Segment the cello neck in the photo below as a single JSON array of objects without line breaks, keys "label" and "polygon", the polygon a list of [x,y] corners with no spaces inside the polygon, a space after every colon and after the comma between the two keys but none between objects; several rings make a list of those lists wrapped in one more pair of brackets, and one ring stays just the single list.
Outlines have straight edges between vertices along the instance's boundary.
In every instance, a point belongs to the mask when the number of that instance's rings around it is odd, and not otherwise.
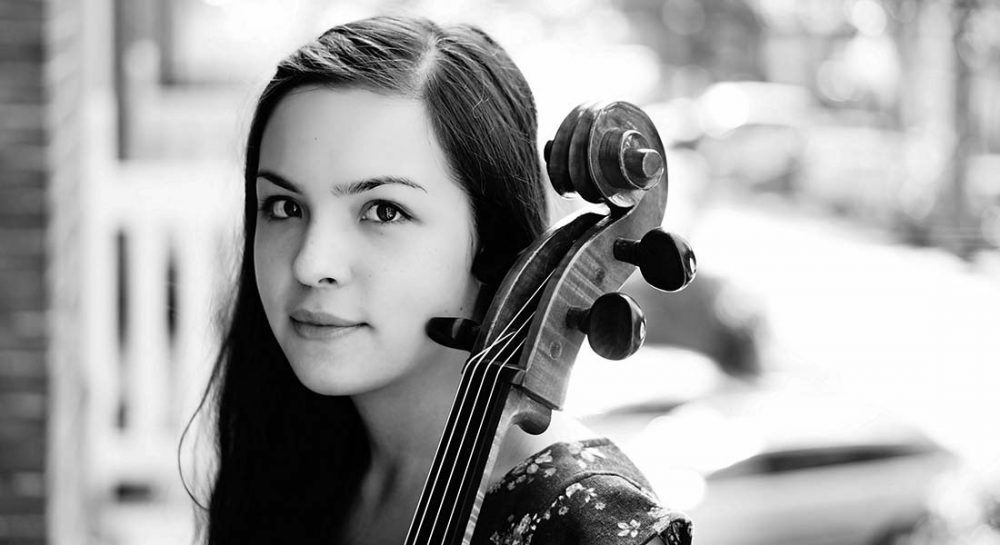
[{"label": "cello neck", "polygon": [[456,545],[470,542],[479,510],[483,500],[500,442],[510,425],[517,405],[516,396],[509,396],[512,382],[520,371],[516,368],[488,362],[467,365],[462,377],[461,384],[405,541],[405,545],[441,544]]}]

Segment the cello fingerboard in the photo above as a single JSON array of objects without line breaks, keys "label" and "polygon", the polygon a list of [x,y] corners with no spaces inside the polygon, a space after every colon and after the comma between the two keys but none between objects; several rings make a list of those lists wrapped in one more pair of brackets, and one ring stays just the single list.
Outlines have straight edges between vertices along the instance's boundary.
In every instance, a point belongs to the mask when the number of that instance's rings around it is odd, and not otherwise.
[{"label": "cello fingerboard", "polygon": [[404,543],[409,545],[466,543],[470,541],[479,509],[485,496],[486,486],[496,458],[499,442],[509,425],[510,413],[506,408],[513,400],[508,398],[512,382],[519,372],[516,368],[484,361],[466,368],[456,399],[421,496],[416,513]]}]

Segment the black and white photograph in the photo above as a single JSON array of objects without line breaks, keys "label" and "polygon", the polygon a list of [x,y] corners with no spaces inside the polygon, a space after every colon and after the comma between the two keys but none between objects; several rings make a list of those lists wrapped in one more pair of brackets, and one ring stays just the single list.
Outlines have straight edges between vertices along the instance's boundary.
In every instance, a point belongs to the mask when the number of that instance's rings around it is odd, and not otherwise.
[{"label": "black and white photograph", "polygon": [[0,0],[0,545],[1000,545],[1000,220],[1000,0]]}]

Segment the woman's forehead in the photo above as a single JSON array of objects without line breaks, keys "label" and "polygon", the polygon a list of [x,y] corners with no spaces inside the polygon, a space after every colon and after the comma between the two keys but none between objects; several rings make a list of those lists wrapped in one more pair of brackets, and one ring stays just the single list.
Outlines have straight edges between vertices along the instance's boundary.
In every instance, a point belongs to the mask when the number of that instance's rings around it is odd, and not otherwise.
[{"label": "woman's forehead", "polygon": [[333,89],[312,87],[293,91],[279,102],[264,131],[260,148],[259,171],[275,172],[294,181],[321,175],[327,180],[347,183],[370,178],[393,176],[411,179],[419,184],[434,186],[439,181],[450,181],[446,157],[434,134],[432,125],[422,100],[395,95],[386,95],[358,89]]}]

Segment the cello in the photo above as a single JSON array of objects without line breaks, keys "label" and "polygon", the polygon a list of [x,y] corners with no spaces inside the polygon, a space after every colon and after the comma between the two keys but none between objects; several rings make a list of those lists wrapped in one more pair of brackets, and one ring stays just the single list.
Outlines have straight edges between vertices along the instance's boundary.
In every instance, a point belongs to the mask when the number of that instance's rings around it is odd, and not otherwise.
[{"label": "cello", "polygon": [[436,343],[471,352],[463,368],[460,385],[404,543],[408,545],[454,545],[470,543],[499,446],[507,430],[514,425],[534,435],[548,428],[552,412],[563,407],[572,366],[584,337],[596,353],[610,360],[624,359],[640,348],[646,333],[642,311],[631,297],[617,291],[637,267],[649,285],[669,293],[685,288],[695,277],[696,261],[691,247],[683,238],[660,229],[667,200],[666,158],[663,144],[652,121],[642,110],[627,102],[579,105],[564,119],[544,153],[548,175],[555,190],[562,195],[574,193],[599,206],[570,215],[545,233],[521,253],[499,285],[481,324],[463,318],[437,317],[427,323],[427,333]]}]

